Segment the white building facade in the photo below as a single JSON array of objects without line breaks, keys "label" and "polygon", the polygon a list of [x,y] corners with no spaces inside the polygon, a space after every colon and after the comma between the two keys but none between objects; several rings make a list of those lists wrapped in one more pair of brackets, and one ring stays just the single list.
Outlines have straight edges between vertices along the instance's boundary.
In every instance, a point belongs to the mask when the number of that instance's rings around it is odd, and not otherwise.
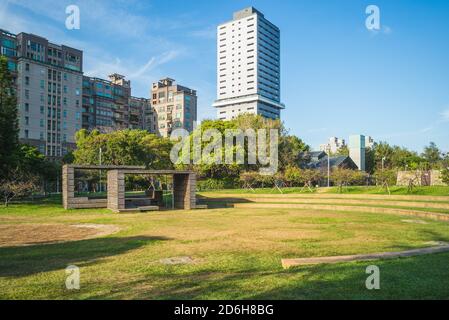
[{"label": "white building facade", "polygon": [[323,151],[327,152],[329,151],[334,154],[336,153],[342,148],[346,147],[346,143],[345,139],[343,139],[335,137],[331,137],[330,139],[329,137],[329,142],[326,144],[321,144],[320,147],[320,151]]},{"label": "white building facade", "polygon": [[213,106],[217,108],[217,117],[222,120],[230,120],[243,113],[259,114],[267,118],[276,119],[280,118],[280,111],[286,107],[281,103],[280,76],[280,29],[267,20],[262,13],[252,7],[234,13],[234,20],[217,26],[217,99]]}]

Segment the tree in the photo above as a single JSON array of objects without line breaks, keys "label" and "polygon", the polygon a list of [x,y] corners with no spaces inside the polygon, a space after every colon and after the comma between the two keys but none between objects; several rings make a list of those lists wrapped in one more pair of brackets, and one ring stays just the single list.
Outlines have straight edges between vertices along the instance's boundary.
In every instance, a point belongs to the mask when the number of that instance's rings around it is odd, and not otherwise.
[{"label": "tree", "polygon": [[441,170],[441,176],[443,183],[447,184],[448,186],[449,184],[449,168],[443,168],[445,169]]},{"label": "tree", "polygon": [[386,142],[379,142],[381,143],[376,143],[373,150],[374,154],[374,169],[377,170],[382,169],[382,163],[384,164],[383,169],[406,169],[404,168],[415,170],[422,167],[425,161],[426,160],[419,156],[416,152],[397,146],[391,146]]},{"label": "tree", "polygon": [[391,195],[390,188],[390,186],[396,184],[397,177],[397,173],[396,170],[392,169],[388,169],[386,170],[378,170],[374,175],[376,182],[377,185],[382,187],[383,188]]},{"label": "tree", "polygon": [[106,134],[102,134],[96,130],[89,133],[83,129],[76,133],[76,140],[77,148],[73,153],[76,164],[83,164],[98,165],[100,162],[100,148],[102,155],[101,163],[105,165],[138,165],[153,169],[171,169],[173,165],[170,159],[170,153],[172,146],[170,139],[162,138],[143,130],[121,130]]},{"label": "tree", "polygon": [[336,186],[338,186],[339,193],[342,193],[343,189],[343,187],[354,183],[359,183],[363,181],[365,177],[365,176],[362,172],[343,168],[336,168],[332,170],[331,175],[331,179]]},{"label": "tree", "polygon": [[322,172],[320,170],[306,169],[301,169],[300,172],[300,181],[303,185],[303,187],[300,192],[302,192],[304,188],[306,188],[311,192],[313,192],[313,187],[318,183],[319,183],[323,176]]},{"label": "tree", "polygon": [[15,166],[15,155],[19,145],[18,134],[19,132],[18,119],[17,100],[14,86],[11,74],[8,68],[7,58],[0,56],[0,178],[5,178],[8,174]]},{"label": "tree", "polygon": [[429,146],[426,146],[423,151],[422,156],[426,161],[429,164],[430,168],[436,168],[441,160],[442,160],[441,153],[441,152],[434,142],[430,142]]},{"label": "tree", "polygon": [[376,167],[375,162],[375,152],[373,148],[367,147],[365,150],[365,171],[370,174],[373,174],[375,170]]},{"label": "tree", "polygon": [[[221,160],[221,164],[214,161],[207,161],[203,158],[194,165],[187,166],[178,164],[178,167],[183,168],[187,167],[196,171],[200,177],[216,179],[225,178],[239,178],[241,173],[247,171],[257,171],[263,166],[259,163],[255,164],[248,164],[248,152],[252,146],[258,149],[258,144],[254,145],[249,145],[250,142],[245,138],[243,146],[237,144],[235,138],[232,150],[234,158],[237,153],[243,151],[245,162],[244,164],[237,164],[235,161],[231,163],[226,163],[226,152],[230,152],[225,147],[225,135],[226,131],[235,130],[241,130],[244,134],[247,129],[255,130],[256,135],[259,129],[266,129],[269,136],[271,129],[278,130],[279,134],[279,144],[278,155],[279,165],[278,169],[282,171],[288,166],[297,165],[299,152],[310,149],[303,141],[295,136],[288,135],[282,123],[278,120],[267,119],[259,115],[249,114],[243,114],[230,121],[216,120],[204,120],[199,128],[190,134],[190,159],[195,159],[194,154],[193,141],[200,137],[204,137],[204,133],[209,130],[217,130],[221,135],[222,139],[221,144],[211,152],[211,158]],[[201,138],[201,150],[204,151],[205,147],[209,145],[211,141],[205,141]],[[271,143],[268,139],[266,143]],[[269,149],[266,153],[269,154]]]},{"label": "tree", "polygon": [[285,170],[284,174],[285,180],[288,184],[290,187],[297,186],[300,184],[301,178],[301,169],[295,166],[288,166]]},{"label": "tree", "polygon": [[8,175],[8,177],[0,180],[0,196],[2,197],[4,205],[8,207],[11,201],[16,198],[31,195],[38,190],[38,182],[37,178],[29,174],[25,174],[17,169]]},{"label": "tree", "polygon": [[290,166],[294,166],[298,165],[298,158],[301,153],[309,151],[310,147],[306,144],[299,138],[295,136],[290,135],[280,136],[279,149],[279,166],[280,170],[283,170]]},{"label": "tree", "polygon": [[331,155],[333,156],[349,156],[349,147],[346,145],[345,145],[341,147],[333,154]]}]

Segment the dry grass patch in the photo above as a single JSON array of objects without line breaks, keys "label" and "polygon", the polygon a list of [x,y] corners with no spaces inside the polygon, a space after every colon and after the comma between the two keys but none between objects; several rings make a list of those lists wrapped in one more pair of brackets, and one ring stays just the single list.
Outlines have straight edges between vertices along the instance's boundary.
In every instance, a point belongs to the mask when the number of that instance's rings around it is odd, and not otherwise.
[{"label": "dry grass patch", "polygon": [[2,224],[0,227],[0,247],[23,246],[56,243],[89,239],[109,235],[119,231],[118,227],[111,225],[85,224],[70,225],[62,224]]}]

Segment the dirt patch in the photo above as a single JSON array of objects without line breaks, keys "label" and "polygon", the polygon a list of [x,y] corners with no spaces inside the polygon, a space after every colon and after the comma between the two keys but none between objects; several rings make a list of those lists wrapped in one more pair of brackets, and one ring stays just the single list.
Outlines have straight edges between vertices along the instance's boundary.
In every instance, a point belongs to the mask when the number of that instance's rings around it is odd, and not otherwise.
[{"label": "dirt patch", "polygon": [[166,265],[176,265],[191,264],[195,263],[195,260],[190,257],[186,256],[182,256],[184,257],[174,257],[163,259],[162,258],[159,262]]},{"label": "dirt patch", "polygon": [[0,226],[0,247],[20,246],[24,246],[45,244],[66,242],[73,241],[90,239],[108,235],[118,232],[120,228],[113,225],[87,224],[65,225],[67,224],[4,224]]},{"label": "dirt patch", "polygon": [[401,220],[402,222],[416,224],[429,224],[425,221],[421,220],[405,219],[406,220]]}]

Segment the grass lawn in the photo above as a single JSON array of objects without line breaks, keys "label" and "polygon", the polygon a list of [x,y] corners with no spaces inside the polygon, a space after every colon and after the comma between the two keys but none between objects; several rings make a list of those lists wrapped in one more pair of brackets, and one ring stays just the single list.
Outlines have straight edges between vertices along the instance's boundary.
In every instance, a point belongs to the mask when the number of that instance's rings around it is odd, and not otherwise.
[{"label": "grass lawn", "polygon": [[[101,224],[118,226],[122,231],[111,235],[94,239],[16,247],[0,246],[0,299],[387,299],[400,298],[423,299],[449,299],[449,253],[445,253],[386,261],[309,266],[285,270],[281,267],[281,258],[292,258],[397,251],[429,246],[432,241],[449,241],[449,223],[427,220],[422,223],[404,222],[411,217],[381,214],[284,209],[217,209],[190,211],[171,211],[143,214],[113,214],[106,210],[93,209],[66,211],[57,203],[48,201],[32,204],[13,205],[9,208],[0,208],[0,226],[13,230],[28,226],[48,225],[50,234],[55,227],[77,224]],[[78,292],[65,290],[65,268],[70,265],[80,266],[81,288]],[[365,288],[366,267],[373,264],[379,266],[381,271],[381,290],[370,291]],[[162,264],[161,259],[190,256],[194,263],[179,265]]]},{"label": "grass lawn", "polygon": [[[415,187],[411,193],[408,193],[407,187],[401,186],[392,186],[390,189],[392,195],[416,195],[439,196],[449,196],[449,186]],[[233,189],[217,190],[203,191],[200,193],[221,193],[244,194],[250,193],[259,194],[279,194],[280,192],[274,188],[257,188],[252,191],[247,189]],[[374,186],[350,186],[344,188],[342,194],[381,194],[386,195],[388,194],[383,188]],[[307,189],[301,190],[302,188],[294,187],[296,188],[283,188],[282,191],[285,194],[291,194],[302,193],[306,194],[311,192]],[[330,188],[320,188],[312,190],[315,193],[321,193],[338,194],[339,190],[335,186]]]}]

